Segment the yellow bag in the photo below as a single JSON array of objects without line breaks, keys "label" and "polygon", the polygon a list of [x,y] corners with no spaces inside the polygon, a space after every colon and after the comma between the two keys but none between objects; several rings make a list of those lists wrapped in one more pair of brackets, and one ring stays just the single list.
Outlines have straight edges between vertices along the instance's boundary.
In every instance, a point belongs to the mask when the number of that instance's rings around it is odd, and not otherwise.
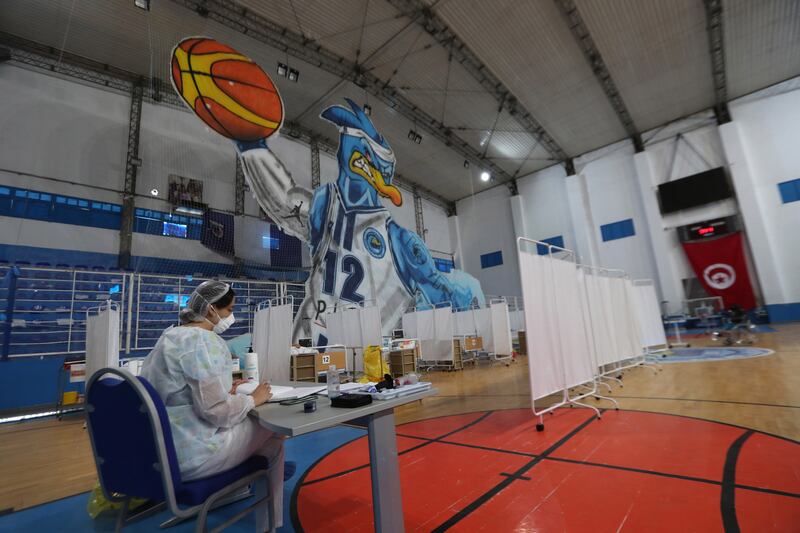
[{"label": "yellow bag", "polygon": [[[105,511],[113,511],[121,509],[123,503],[108,501],[104,495],[98,481],[91,492],[87,505],[87,512],[92,519],[96,519],[98,515]],[[136,498],[132,498],[129,507],[131,511],[146,503],[147,499]]]},{"label": "yellow bag", "polygon": [[358,381],[363,383],[372,382],[379,382],[383,380],[385,374],[390,374],[390,370],[389,365],[383,360],[382,353],[380,346],[372,345],[364,349],[364,370],[365,376]]}]

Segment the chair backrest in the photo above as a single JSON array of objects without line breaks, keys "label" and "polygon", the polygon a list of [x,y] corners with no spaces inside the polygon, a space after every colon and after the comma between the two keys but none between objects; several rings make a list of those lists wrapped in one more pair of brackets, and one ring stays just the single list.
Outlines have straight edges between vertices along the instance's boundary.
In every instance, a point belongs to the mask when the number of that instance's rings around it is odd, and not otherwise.
[{"label": "chair backrest", "polygon": [[181,483],[180,472],[168,417],[163,403],[154,388],[143,378],[135,377],[126,370],[115,368],[103,368],[91,376],[87,384],[86,399],[87,424],[101,486],[106,494],[120,493],[126,496],[146,498],[159,501],[172,500]]}]

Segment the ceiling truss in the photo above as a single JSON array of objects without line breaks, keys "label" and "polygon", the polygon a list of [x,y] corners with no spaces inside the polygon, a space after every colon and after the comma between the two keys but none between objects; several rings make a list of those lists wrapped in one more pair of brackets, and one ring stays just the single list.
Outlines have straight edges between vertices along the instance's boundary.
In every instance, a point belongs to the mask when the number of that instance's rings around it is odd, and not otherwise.
[{"label": "ceiling truss", "polygon": [[637,153],[644,150],[641,136],[629,112],[600,52],[595,43],[578,10],[574,0],[554,0],[560,11],[567,22],[570,30],[578,44],[591,69],[606,95],[613,109],[636,148]]},{"label": "ceiling truss", "polygon": [[491,172],[496,177],[504,181],[513,179],[508,173],[489,159],[482,157],[481,152],[462,139],[440,121],[420,109],[387,82],[380,79],[362,66],[332,52],[306,37],[276,23],[230,0],[171,0],[182,6],[261,42],[320,68],[342,79],[350,81],[373,95],[415,124],[416,128],[422,129],[458,153],[472,163]]},{"label": "ceiling truss", "polygon": [[[100,63],[68,52],[60,52],[54,48],[0,32],[0,44],[8,48],[12,61],[99,86],[119,91],[131,95],[135,87],[141,87],[144,100],[152,103],[175,106],[184,111],[189,112],[180,97],[176,95],[173,89],[161,80],[143,77],[131,72]],[[286,121],[281,129],[282,134],[310,146],[316,142],[318,149],[336,157],[338,142],[321,135],[297,123]],[[442,208],[450,215],[454,212],[455,204],[430,190],[396,174],[393,183],[411,192],[416,189],[420,196]]]},{"label": "ceiling truss", "polygon": [[704,4],[706,15],[707,30],[711,57],[712,75],[715,93],[715,100],[714,111],[720,124],[732,121],[727,106],[728,99],[727,90],[727,78],[726,74],[723,33],[722,0],[704,0]]},{"label": "ceiling truss", "polygon": [[393,6],[407,16],[412,17],[441,45],[447,49],[452,55],[466,70],[500,105],[500,110],[504,109],[516,119],[524,129],[537,140],[557,162],[568,158],[567,154],[545,130],[541,125],[518,101],[508,88],[496,77],[449,27],[443,20],[439,17],[421,0],[388,0]]}]

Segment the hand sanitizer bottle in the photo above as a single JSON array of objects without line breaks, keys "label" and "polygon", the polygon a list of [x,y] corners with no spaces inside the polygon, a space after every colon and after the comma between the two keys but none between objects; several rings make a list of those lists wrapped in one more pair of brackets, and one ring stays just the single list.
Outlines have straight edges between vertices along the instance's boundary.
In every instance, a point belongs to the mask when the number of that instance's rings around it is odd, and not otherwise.
[{"label": "hand sanitizer bottle", "polygon": [[329,398],[333,398],[340,395],[340,378],[339,374],[335,365],[330,365],[326,374],[327,389]]}]

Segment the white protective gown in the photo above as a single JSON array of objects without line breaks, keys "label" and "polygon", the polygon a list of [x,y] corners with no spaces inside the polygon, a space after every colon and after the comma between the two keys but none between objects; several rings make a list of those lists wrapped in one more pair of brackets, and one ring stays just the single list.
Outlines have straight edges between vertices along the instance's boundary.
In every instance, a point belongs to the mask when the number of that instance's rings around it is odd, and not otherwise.
[{"label": "white protective gown", "polygon": [[[234,467],[253,455],[267,456],[272,469],[270,483],[273,495],[273,510],[277,527],[281,524],[283,469],[283,438],[259,426],[257,422],[246,415],[255,407],[252,397],[245,395],[229,394],[232,386],[231,354],[224,340],[216,333],[197,327],[171,327],[164,331],[151,353],[145,358],[140,375],[151,383],[165,404],[171,427],[182,478],[187,481],[207,477]],[[257,494],[262,491],[256,486]]]}]

